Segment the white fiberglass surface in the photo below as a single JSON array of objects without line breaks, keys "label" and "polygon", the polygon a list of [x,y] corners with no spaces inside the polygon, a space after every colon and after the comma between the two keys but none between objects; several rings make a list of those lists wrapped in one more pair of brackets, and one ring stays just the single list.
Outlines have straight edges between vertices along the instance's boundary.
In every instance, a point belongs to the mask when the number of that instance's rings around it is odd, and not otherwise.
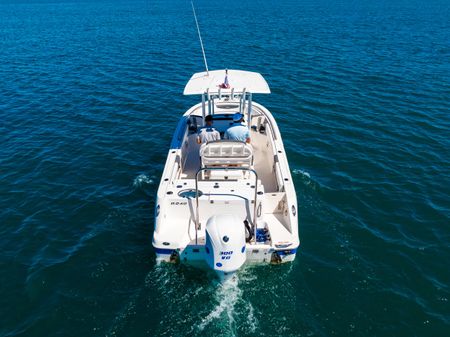
[{"label": "white fiberglass surface", "polygon": [[[251,134],[251,144],[253,148],[254,157],[253,166],[257,172],[258,176],[267,192],[274,192],[278,191],[278,187],[277,183],[276,174],[274,170],[274,158],[272,141],[267,135],[267,133],[261,133],[252,129]],[[183,165],[181,174],[181,178],[188,179],[194,179],[196,172],[200,169],[201,165],[199,151],[200,147],[196,141],[196,133],[187,135],[183,142]],[[257,123],[257,117],[252,118],[252,125]]]}]

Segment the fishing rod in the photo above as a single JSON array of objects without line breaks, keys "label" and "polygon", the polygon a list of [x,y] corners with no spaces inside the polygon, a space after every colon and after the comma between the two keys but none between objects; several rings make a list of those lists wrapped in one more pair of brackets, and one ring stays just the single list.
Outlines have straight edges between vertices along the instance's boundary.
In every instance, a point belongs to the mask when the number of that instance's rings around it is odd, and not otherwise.
[{"label": "fishing rod", "polygon": [[207,74],[209,77],[209,71],[207,63],[206,56],[204,48],[202,39],[198,22],[197,18],[193,1],[191,1],[192,8],[197,29],[200,42],[202,50],[203,56],[204,61]]}]

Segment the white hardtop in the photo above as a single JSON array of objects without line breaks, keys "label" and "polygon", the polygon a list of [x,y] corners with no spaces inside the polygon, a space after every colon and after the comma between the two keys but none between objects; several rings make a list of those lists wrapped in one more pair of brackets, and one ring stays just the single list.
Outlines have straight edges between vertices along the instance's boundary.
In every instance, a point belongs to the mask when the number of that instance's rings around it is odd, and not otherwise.
[{"label": "white hardtop", "polygon": [[229,88],[220,88],[220,86],[224,81],[226,74],[226,69],[216,70],[205,72],[195,73],[188,82],[184,90],[184,95],[200,95],[207,92],[212,93],[217,93],[220,89],[223,94],[233,91],[237,93],[245,90],[246,92],[264,94],[270,94],[270,89],[266,81],[260,73],[238,70],[228,69],[228,78]]}]

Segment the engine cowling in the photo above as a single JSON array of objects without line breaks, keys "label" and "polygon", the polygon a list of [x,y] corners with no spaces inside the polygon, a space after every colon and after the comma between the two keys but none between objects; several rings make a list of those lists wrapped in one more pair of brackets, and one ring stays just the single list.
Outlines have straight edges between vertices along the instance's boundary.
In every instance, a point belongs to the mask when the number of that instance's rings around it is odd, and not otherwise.
[{"label": "engine cowling", "polygon": [[206,225],[206,257],[208,265],[213,269],[221,276],[225,276],[238,270],[246,262],[246,250],[245,227],[242,220],[234,215],[228,214],[223,214],[219,215],[215,215],[209,218]]}]

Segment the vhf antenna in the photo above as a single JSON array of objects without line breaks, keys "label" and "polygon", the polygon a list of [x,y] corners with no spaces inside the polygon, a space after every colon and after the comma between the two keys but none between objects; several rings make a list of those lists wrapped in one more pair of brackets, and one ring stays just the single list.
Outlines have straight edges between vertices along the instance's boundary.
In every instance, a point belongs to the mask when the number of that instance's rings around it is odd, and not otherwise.
[{"label": "vhf antenna", "polygon": [[209,77],[209,72],[207,63],[206,56],[203,44],[202,39],[198,22],[195,10],[193,1],[191,1],[192,8],[196,24],[199,38],[202,50],[205,66],[207,74]]}]

